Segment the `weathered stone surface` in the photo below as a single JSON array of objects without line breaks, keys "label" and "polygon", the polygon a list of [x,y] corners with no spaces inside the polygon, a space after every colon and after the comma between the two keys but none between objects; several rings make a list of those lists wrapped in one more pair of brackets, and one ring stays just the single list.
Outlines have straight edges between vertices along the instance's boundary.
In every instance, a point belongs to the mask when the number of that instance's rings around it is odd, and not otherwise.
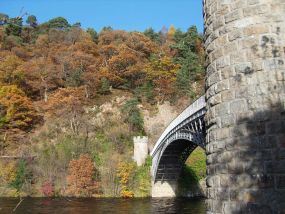
[{"label": "weathered stone surface", "polygon": [[[206,124],[210,127],[207,132],[206,143],[208,184],[209,188],[207,204],[209,213],[281,213],[285,211],[285,161],[285,54],[285,0],[204,0],[204,12],[206,39],[205,47],[208,51],[208,64],[206,88],[208,112],[206,116]],[[268,204],[268,200],[273,202]]]}]

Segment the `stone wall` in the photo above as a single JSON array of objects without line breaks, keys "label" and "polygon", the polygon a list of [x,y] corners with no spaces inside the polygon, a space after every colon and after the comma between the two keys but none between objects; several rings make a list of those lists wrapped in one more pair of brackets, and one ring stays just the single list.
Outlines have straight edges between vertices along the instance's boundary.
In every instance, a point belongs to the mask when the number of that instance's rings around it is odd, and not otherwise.
[{"label": "stone wall", "polygon": [[285,66],[285,0],[204,0],[205,40],[205,45],[207,56],[207,66],[206,95],[208,112],[206,117],[207,129],[207,187],[207,201],[208,213],[285,213]]}]

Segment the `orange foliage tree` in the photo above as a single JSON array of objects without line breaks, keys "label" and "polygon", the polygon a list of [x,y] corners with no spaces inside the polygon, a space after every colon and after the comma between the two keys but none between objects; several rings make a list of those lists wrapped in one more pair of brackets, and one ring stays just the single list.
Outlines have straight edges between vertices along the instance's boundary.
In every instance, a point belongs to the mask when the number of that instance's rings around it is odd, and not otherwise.
[{"label": "orange foliage tree", "polygon": [[18,57],[14,55],[7,55],[4,59],[0,60],[0,84],[4,84],[3,85],[7,84],[11,84],[20,85],[23,80],[23,71],[19,69],[19,66],[23,64],[23,60],[22,60]]},{"label": "orange foliage tree", "polygon": [[79,196],[84,196],[89,197],[93,195],[94,193],[98,193],[99,185],[99,183],[95,181],[94,180],[93,178],[96,172],[96,170],[93,162],[89,155],[85,154],[80,156],[79,159],[75,159],[70,161],[68,169],[67,183],[68,183],[67,193],[72,195]]},{"label": "orange foliage tree", "polygon": [[38,122],[40,118],[35,109],[30,99],[26,97],[25,93],[16,86],[12,85],[10,86],[0,86],[0,106],[2,109],[2,115],[0,115],[0,128],[14,128],[24,130],[29,130]]}]

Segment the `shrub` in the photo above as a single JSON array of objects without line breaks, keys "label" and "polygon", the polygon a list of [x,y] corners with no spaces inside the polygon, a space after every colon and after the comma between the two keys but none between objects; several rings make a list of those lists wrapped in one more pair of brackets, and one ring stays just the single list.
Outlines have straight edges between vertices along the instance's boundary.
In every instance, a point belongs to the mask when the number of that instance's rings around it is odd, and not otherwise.
[{"label": "shrub", "polygon": [[45,181],[42,185],[41,190],[44,195],[44,196],[49,197],[50,197],[54,196],[55,192],[54,188],[54,184],[53,183],[49,181]]},{"label": "shrub", "polygon": [[151,182],[150,169],[152,161],[150,155],[146,160],[145,164],[139,167],[137,167],[134,178],[135,187],[137,187],[134,190],[136,198],[137,197],[145,197],[150,195],[151,187]]},{"label": "shrub", "polygon": [[103,77],[100,82],[100,87],[98,93],[99,91],[99,94],[105,95],[110,93],[110,83],[108,79],[104,77]]},{"label": "shrub", "polygon": [[22,160],[20,160],[17,167],[15,179],[10,183],[10,186],[16,189],[18,193],[19,192],[20,192],[24,184],[29,180],[31,180],[32,176],[31,172],[28,170],[26,161]]},{"label": "shrub", "polygon": [[92,196],[93,193],[95,193],[98,186],[94,180],[93,181],[93,177],[95,174],[95,168],[93,163],[89,155],[82,155],[77,159],[71,160],[69,164],[68,171],[67,181],[68,183],[68,193],[77,196]]},{"label": "shrub", "polygon": [[16,166],[14,162],[5,163],[1,162],[0,163],[0,175],[1,183],[3,184],[7,184],[11,183],[15,180],[16,176]]},{"label": "shrub", "polygon": [[119,182],[121,186],[121,191],[120,193],[122,197],[126,198],[133,197],[134,195],[134,193],[130,190],[131,188],[131,183],[135,170],[134,172],[135,167],[134,163],[122,162],[120,162],[117,171],[117,177],[119,178]]},{"label": "shrub", "polygon": [[140,110],[137,105],[139,103],[137,99],[133,99],[127,101],[122,108],[122,112],[125,116],[125,122],[127,122],[130,126],[131,130],[140,132],[144,133],[143,123],[144,125],[142,114],[141,116]]}]

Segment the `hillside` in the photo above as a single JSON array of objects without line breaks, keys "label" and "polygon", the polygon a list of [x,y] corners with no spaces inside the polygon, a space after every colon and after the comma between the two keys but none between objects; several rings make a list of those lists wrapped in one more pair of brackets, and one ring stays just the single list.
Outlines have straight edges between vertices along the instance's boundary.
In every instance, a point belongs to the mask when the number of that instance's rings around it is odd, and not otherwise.
[{"label": "hillside", "polygon": [[153,144],[167,124],[194,99],[203,93],[204,69],[204,54],[202,46],[202,39],[195,27],[191,27],[186,33],[172,27],[167,31],[156,32],[151,29],[141,32],[128,32],[105,27],[98,34],[92,27],[86,30],[81,28],[80,23],[70,24],[60,16],[40,25],[34,16],[29,16],[24,26],[22,18],[10,18],[6,15],[0,13],[0,152],[1,156],[0,167],[0,196],[30,195],[35,196],[114,196],[130,197],[135,196],[147,196],[149,192],[149,160],[145,166],[137,167],[132,162],[132,136],[148,135]]}]

